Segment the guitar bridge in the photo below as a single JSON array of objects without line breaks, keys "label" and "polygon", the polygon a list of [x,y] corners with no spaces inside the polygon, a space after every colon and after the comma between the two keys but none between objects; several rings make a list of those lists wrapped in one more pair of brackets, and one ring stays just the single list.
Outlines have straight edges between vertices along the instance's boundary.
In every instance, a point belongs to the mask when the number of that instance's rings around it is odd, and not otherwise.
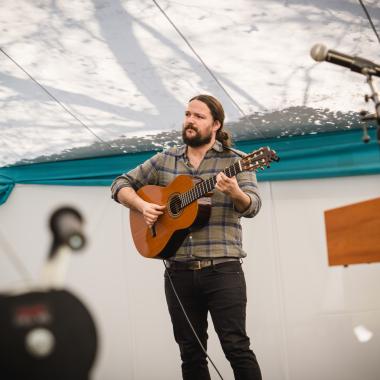
[{"label": "guitar bridge", "polygon": [[156,228],[154,223],[150,228],[151,235],[152,237],[156,237],[157,233],[156,235]]}]

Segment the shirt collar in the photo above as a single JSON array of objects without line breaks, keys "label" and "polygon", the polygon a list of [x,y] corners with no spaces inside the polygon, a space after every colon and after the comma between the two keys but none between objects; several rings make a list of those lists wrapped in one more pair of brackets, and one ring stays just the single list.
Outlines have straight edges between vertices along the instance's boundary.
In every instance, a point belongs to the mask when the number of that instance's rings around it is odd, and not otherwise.
[{"label": "shirt collar", "polygon": [[[214,150],[218,152],[223,152],[223,146],[220,141],[216,140],[214,144],[211,149]],[[187,153],[186,152],[187,145],[180,145],[182,146],[178,147],[177,152],[174,154],[177,156],[183,156]]]}]

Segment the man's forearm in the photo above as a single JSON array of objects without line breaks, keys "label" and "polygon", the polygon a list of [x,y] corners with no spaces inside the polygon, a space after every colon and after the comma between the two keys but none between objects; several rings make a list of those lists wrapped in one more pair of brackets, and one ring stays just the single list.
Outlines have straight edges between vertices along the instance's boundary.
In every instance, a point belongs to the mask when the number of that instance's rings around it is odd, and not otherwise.
[{"label": "man's forearm", "polygon": [[248,209],[251,203],[251,197],[245,193],[240,189],[235,193],[230,195],[235,208],[238,212],[242,213]]},{"label": "man's forearm", "polygon": [[164,213],[165,205],[159,205],[145,201],[140,197],[137,194],[131,187],[125,187],[120,189],[117,195],[117,200],[125,206],[138,211],[142,214],[146,224],[150,227],[154,225],[158,218],[160,216]]},{"label": "man's forearm", "polygon": [[132,208],[142,212],[142,208],[144,201],[144,200],[139,197],[133,188],[129,187],[124,187],[119,190],[119,191],[117,195],[117,198],[120,203],[129,208]]}]

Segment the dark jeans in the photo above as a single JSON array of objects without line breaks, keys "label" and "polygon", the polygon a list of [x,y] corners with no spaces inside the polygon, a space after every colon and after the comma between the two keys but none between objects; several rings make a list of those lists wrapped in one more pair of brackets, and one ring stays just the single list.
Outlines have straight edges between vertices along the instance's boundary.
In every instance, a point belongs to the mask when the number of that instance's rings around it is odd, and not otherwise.
[{"label": "dark jeans", "polygon": [[[222,348],[234,371],[235,379],[242,380],[261,380],[261,372],[255,356],[250,347],[250,342],[246,332],[246,287],[244,275],[240,261],[223,263],[199,270],[176,270],[168,269],[176,290],[192,324],[204,347],[207,348],[207,315],[209,310],[217,334],[220,340]],[[179,346],[182,360],[182,374],[184,380],[210,380],[206,357],[190,328],[171,286],[167,273],[165,273],[165,290],[167,302],[173,326],[175,339]]]}]

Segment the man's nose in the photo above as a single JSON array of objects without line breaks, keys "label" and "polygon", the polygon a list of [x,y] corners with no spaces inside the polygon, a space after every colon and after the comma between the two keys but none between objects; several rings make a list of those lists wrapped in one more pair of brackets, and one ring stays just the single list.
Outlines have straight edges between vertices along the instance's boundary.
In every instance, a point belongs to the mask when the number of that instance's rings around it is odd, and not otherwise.
[{"label": "man's nose", "polygon": [[187,115],[186,118],[187,123],[193,123],[194,119],[193,115]]}]

